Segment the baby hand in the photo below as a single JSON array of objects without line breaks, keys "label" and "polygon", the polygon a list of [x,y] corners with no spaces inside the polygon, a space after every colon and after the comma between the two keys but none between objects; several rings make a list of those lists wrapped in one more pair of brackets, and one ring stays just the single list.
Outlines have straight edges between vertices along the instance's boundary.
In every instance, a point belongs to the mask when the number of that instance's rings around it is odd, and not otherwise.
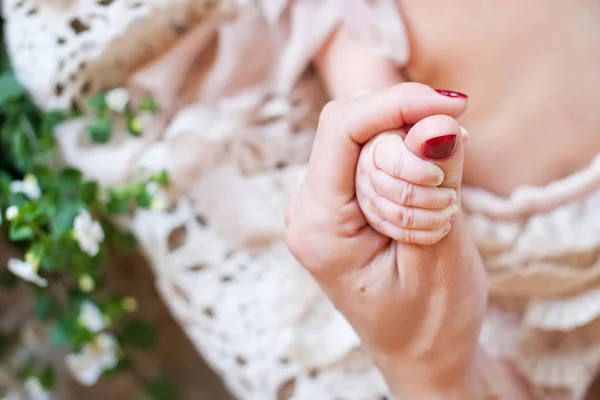
[{"label": "baby hand", "polygon": [[[431,245],[437,243],[450,232],[452,221],[459,212],[458,195],[455,189],[444,187],[438,187],[445,179],[443,170],[433,163],[416,155],[407,146],[404,139],[416,142],[415,136],[426,139],[420,153],[436,160],[446,159],[451,156],[457,144],[457,140],[465,139],[467,134],[454,119],[448,116],[438,115],[429,117],[416,124],[410,131],[410,139],[407,138],[406,129],[384,133],[374,138],[362,149],[357,168],[356,181],[356,193],[358,202],[369,224],[380,233],[402,243],[422,245]],[[462,139],[453,134],[439,136],[439,132],[458,132],[462,132]]]}]

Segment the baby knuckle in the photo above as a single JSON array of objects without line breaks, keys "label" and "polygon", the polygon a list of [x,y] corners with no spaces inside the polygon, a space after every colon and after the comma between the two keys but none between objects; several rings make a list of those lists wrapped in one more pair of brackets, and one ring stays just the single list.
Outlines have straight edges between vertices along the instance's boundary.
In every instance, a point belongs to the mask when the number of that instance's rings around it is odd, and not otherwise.
[{"label": "baby knuckle", "polygon": [[379,232],[385,234],[386,230],[386,227],[385,220],[377,214],[375,213],[370,213],[367,217],[369,224],[373,227]]},{"label": "baby knuckle", "polygon": [[376,215],[379,214],[383,215],[387,215],[383,206],[384,200],[382,196],[376,193],[369,197],[368,198],[367,207],[362,210],[364,215],[368,217],[372,215]]},{"label": "baby knuckle", "polygon": [[408,228],[410,228],[414,227],[415,221],[415,212],[414,208],[410,207],[401,207],[401,208],[398,215],[401,226]]},{"label": "baby knuckle", "polygon": [[416,192],[416,186],[406,181],[402,180],[399,186],[399,201],[404,205],[413,205],[415,200]]},{"label": "baby knuckle", "polygon": [[405,243],[417,243],[416,233],[414,230],[410,229],[403,229],[402,232],[402,236],[401,240]]},{"label": "baby knuckle", "polygon": [[404,169],[405,165],[405,159],[402,153],[398,153],[393,161],[392,170],[392,175],[398,178],[400,178]]},{"label": "baby knuckle", "polygon": [[382,197],[377,193],[375,193],[370,196],[369,197],[368,204],[373,208],[378,208],[379,200]]}]

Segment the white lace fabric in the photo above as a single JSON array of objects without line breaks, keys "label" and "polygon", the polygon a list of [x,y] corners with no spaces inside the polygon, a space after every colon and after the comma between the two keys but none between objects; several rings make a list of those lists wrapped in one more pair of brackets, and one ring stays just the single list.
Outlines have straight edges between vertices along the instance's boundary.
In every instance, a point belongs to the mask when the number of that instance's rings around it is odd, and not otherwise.
[{"label": "white lace fabric", "polygon": [[[380,54],[402,65],[408,57],[406,34],[393,0],[267,0],[239,2],[196,0],[173,2],[115,0],[108,4],[82,0],[62,3],[38,0],[4,0],[8,45],[17,73],[38,103],[47,108],[68,106],[72,100],[86,98],[80,80],[89,81],[90,91],[127,82],[131,90],[152,93],[162,108],[152,129],[140,138],[129,137],[123,130],[111,144],[98,146],[85,141],[84,122],[78,120],[62,124],[56,132],[65,160],[104,185],[119,185],[142,174],[167,168],[173,178],[168,211],[139,211],[130,222],[154,270],[160,294],[194,344],[239,399],[310,399],[379,400],[388,395],[385,383],[360,348],[360,339],[289,253],[284,244],[284,204],[303,179],[318,116],[327,96],[308,64],[339,21],[352,25]],[[480,340],[490,356],[514,360],[543,397],[580,400],[600,367],[599,296],[600,260],[600,162],[596,161],[585,171],[543,188],[523,188],[506,200],[470,187],[464,191],[464,203],[473,232],[491,277],[491,309]],[[74,17],[94,22],[99,9],[102,15],[86,32],[75,34],[70,24]],[[185,33],[172,34],[182,10],[189,23]],[[61,37],[69,38],[63,51],[57,43]],[[42,30],[45,34],[24,35],[33,28]],[[81,77],[69,79],[71,71],[77,70]],[[153,51],[143,50],[150,41]]]}]

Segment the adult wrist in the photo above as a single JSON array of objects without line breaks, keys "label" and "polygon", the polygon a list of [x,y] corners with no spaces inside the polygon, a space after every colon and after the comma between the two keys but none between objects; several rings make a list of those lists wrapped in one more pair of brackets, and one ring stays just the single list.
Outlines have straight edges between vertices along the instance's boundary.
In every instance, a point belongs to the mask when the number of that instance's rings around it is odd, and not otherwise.
[{"label": "adult wrist", "polygon": [[377,363],[394,397],[401,400],[479,400],[481,392],[475,360],[458,361],[451,364],[446,364],[433,362],[429,363],[420,363],[400,358],[388,357],[385,361],[381,360]]}]

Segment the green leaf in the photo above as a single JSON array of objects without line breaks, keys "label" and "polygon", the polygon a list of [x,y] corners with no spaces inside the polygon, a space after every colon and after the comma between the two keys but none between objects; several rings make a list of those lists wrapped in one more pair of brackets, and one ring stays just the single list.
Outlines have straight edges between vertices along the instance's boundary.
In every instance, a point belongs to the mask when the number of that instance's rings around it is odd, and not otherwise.
[{"label": "green leaf", "polygon": [[62,112],[54,110],[55,111],[50,111],[44,114],[42,124],[42,130],[46,130],[51,131],[59,124],[65,120],[65,117]]},{"label": "green leaf", "polygon": [[124,358],[120,358],[116,367],[109,370],[105,370],[103,374],[103,377],[111,377],[116,375],[119,373],[130,369],[133,368],[133,363],[130,359]]},{"label": "green leaf", "polygon": [[31,170],[31,174],[33,174],[36,178],[40,187],[50,186],[53,185],[56,178],[55,176],[56,172],[47,166],[37,166]]},{"label": "green leaf", "polygon": [[83,181],[83,177],[81,171],[74,168],[64,168],[57,172],[57,182],[59,186],[61,193],[65,193],[73,194],[78,193]]},{"label": "green leaf", "polygon": [[40,242],[35,242],[27,251],[25,255],[25,260],[28,261],[37,260],[34,262],[40,262],[43,256],[44,250],[44,245]]},{"label": "green leaf", "polygon": [[69,256],[69,265],[72,270],[78,275],[82,275],[86,273],[91,273],[92,268],[91,257],[86,253],[85,253],[79,249],[74,249]]},{"label": "green leaf", "polygon": [[46,292],[42,292],[36,296],[34,307],[34,313],[37,318],[43,321],[47,321],[54,313],[56,309],[56,306],[53,299],[51,295]]},{"label": "green leaf", "polygon": [[88,105],[97,112],[105,111],[107,108],[107,106],[104,94],[99,94],[88,99]]},{"label": "green leaf", "polygon": [[94,334],[78,324],[79,306],[80,302],[70,297],[68,308],[61,318],[52,325],[50,332],[50,344],[57,347],[60,346],[68,346],[74,349],[79,348],[82,344],[90,342],[94,339]]},{"label": "green leaf", "polygon": [[24,95],[25,91],[16,78],[11,72],[4,72],[0,77],[0,103],[5,103],[8,101],[17,99]]},{"label": "green leaf", "polygon": [[9,231],[9,238],[13,241],[19,241],[32,239],[34,236],[34,230],[30,227],[26,225],[18,225],[12,224]]},{"label": "green leaf", "polygon": [[39,381],[43,388],[47,390],[52,390],[54,387],[56,383],[56,375],[54,369],[49,364],[48,366],[44,367],[39,376],[38,377]]},{"label": "green leaf", "polygon": [[106,117],[98,117],[95,121],[88,125],[88,132],[92,140],[98,143],[107,143],[111,139],[113,132],[113,127],[111,121]]},{"label": "green leaf", "polygon": [[175,386],[169,379],[161,377],[150,381],[146,384],[146,391],[149,398],[153,400],[175,400],[177,397],[176,390]]},{"label": "green leaf", "polygon": [[134,252],[137,248],[137,241],[134,235],[130,231],[125,231],[115,230],[112,234],[112,239],[118,251],[125,253],[130,253]]},{"label": "green leaf", "polygon": [[69,260],[69,255],[72,251],[72,242],[67,237],[61,236],[52,236],[46,238],[41,242],[44,247],[40,264],[42,269],[50,272],[54,272],[62,270],[68,266]]},{"label": "green leaf", "polygon": [[121,333],[119,343],[144,350],[148,350],[154,347],[156,340],[156,329],[145,321],[137,320],[132,320],[125,325]]},{"label": "green leaf", "polygon": [[128,118],[127,123],[128,132],[133,136],[137,137],[141,136],[142,131],[144,128],[141,121],[139,117],[131,117],[133,118]]},{"label": "green leaf", "polygon": [[38,149],[35,155],[35,164],[39,165],[50,166],[56,154],[56,144],[53,135],[49,133],[45,133],[41,132],[37,139],[37,145]]},{"label": "green leaf", "polygon": [[125,311],[123,309],[122,302],[122,298],[114,296],[98,304],[101,308],[105,315],[112,321],[117,321],[121,319],[125,315]]},{"label": "green leaf", "polygon": [[61,235],[71,231],[73,227],[74,220],[81,210],[85,208],[83,204],[80,201],[76,200],[74,201],[66,202],[61,204],[57,206],[57,209],[55,214],[51,220],[51,229],[54,234]]},{"label": "green leaf", "polygon": [[152,196],[149,192],[143,191],[136,196],[136,202],[137,206],[143,208],[147,208],[151,205],[152,201]]},{"label": "green leaf", "polygon": [[81,195],[82,201],[88,205],[92,205],[92,204],[96,203],[98,197],[99,191],[99,186],[97,182],[93,181],[88,181],[83,184],[81,188]]},{"label": "green leaf", "polygon": [[154,114],[156,113],[158,108],[156,103],[152,98],[148,97],[145,97],[141,99],[139,103],[139,107],[138,107],[140,111],[145,111]]},{"label": "green leaf", "polygon": [[56,346],[64,346],[72,343],[72,340],[74,332],[73,326],[64,321],[55,322],[50,331],[50,341],[51,345]]},{"label": "green leaf", "polygon": [[153,178],[159,185],[165,186],[169,186],[171,183],[171,176],[170,178],[169,173],[167,170],[163,169],[163,170],[155,174]]},{"label": "green leaf", "polygon": [[12,138],[12,154],[17,167],[23,170],[26,169],[30,162],[31,157],[30,156],[32,152],[30,143],[27,138],[25,133],[21,130],[16,130]]},{"label": "green leaf", "polygon": [[4,205],[4,206],[8,205],[8,201],[10,194],[10,184],[12,180],[10,176],[4,171],[0,171],[0,206]]},{"label": "green leaf", "polygon": [[129,213],[130,209],[131,199],[131,195],[128,191],[122,190],[109,190],[108,195],[109,199],[107,205],[107,212],[111,215],[124,215]]},{"label": "green leaf", "polygon": [[24,222],[37,226],[41,222],[45,222],[44,218],[46,214],[49,210],[47,209],[48,205],[44,203],[40,203],[33,201],[28,201],[20,204],[20,216]]}]

